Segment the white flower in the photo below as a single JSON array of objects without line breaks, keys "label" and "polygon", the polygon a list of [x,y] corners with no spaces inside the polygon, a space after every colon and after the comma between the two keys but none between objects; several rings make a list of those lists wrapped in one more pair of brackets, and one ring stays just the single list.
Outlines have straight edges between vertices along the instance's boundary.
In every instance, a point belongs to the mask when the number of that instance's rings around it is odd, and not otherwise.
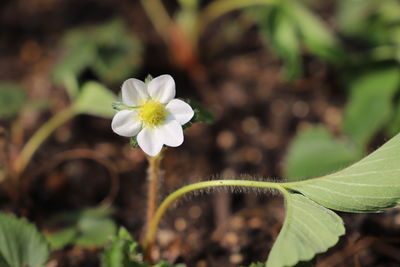
[{"label": "white flower", "polygon": [[179,99],[174,99],[175,95],[175,83],[173,78],[169,75],[162,75],[153,79],[147,84],[137,79],[132,78],[125,81],[122,86],[122,103],[130,108],[116,112],[112,122],[112,130],[119,135],[127,137],[137,136],[137,142],[141,149],[150,156],[154,156],[158,154],[164,145],[176,147],[183,143],[183,132],[182,125],[190,121],[194,114],[194,112],[190,105]]}]

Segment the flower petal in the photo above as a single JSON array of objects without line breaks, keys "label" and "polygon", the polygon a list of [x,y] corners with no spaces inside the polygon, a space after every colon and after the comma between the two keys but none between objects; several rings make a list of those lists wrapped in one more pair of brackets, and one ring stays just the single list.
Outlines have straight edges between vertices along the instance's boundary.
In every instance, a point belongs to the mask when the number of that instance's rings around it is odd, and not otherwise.
[{"label": "flower petal", "polygon": [[150,81],[148,85],[148,92],[151,97],[152,98],[164,104],[166,104],[170,101],[175,97],[175,83],[173,78],[169,75],[162,75],[157,77]]},{"label": "flower petal", "polygon": [[166,108],[175,120],[179,122],[182,126],[183,125],[191,120],[194,115],[194,112],[190,105],[181,100],[177,99],[172,99],[166,106]]},{"label": "flower petal", "polygon": [[139,106],[145,102],[149,97],[148,93],[147,92],[145,83],[139,80],[134,78],[130,78],[123,83],[122,88],[122,102],[126,105],[133,107],[135,107]]},{"label": "flower petal", "polygon": [[119,135],[127,137],[131,137],[137,135],[140,130],[142,126],[142,124],[138,118],[138,115],[136,111],[130,110],[121,110],[115,114],[112,120],[111,126],[113,131]]},{"label": "flower petal", "polygon": [[176,147],[182,144],[184,139],[182,126],[175,120],[167,120],[164,124],[156,128],[157,134],[164,144],[168,146],[175,147]]},{"label": "flower petal", "polygon": [[153,128],[145,127],[139,133],[137,137],[138,144],[143,151],[150,156],[155,156],[160,153],[161,150],[163,145],[162,140],[158,134],[157,128]]}]

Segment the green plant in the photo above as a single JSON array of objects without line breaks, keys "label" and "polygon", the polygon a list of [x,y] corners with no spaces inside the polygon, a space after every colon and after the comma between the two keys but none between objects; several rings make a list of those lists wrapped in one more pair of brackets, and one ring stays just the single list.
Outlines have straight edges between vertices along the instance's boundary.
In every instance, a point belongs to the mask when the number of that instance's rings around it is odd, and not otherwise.
[{"label": "green plant", "polygon": [[301,77],[303,73],[303,68],[302,51],[304,46],[307,51],[323,60],[336,65],[341,65],[345,59],[345,54],[342,46],[338,38],[329,29],[320,18],[309,9],[302,1],[288,0],[282,1],[277,1],[261,8],[250,10],[250,13],[255,20],[259,27],[261,36],[265,40],[267,45],[271,45],[272,49],[282,58],[285,63],[286,71],[286,78],[289,80],[294,80]]},{"label": "green plant", "polygon": [[141,248],[138,243],[134,241],[129,233],[125,228],[121,227],[119,230],[117,235],[107,244],[101,257],[101,266],[104,267],[163,267],[184,267],[187,265],[179,264],[174,265],[166,262],[162,261],[154,265],[151,265],[143,261],[143,256],[141,250]]},{"label": "green plant", "polygon": [[[280,233],[267,259],[266,266],[292,266],[301,261],[309,261],[318,253],[324,252],[336,243],[345,230],[341,218],[331,210],[350,212],[375,212],[397,206],[400,202],[400,172],[397,166],[400,157],[397,152],[400,148],[400,134],[395,137],[369,156],[347,168],[332,174],[311,179],[280,183],[276,182],[241,180],[213,180],[186,185],[166,197],[156,210],[157,203],[161,160],[163,155],[161,150],[163,142],[170,147],[170,140],[165,139],[172,132],[178,135],[182,129],[169,129],[168,133],[160,131],[171,120],[177,120],[182,124],[189,122],[191,118],[195,118],[191,107],[181,104],[179,109],[168,110],[175,94],[175,86],[171,76],[163,75],[144,83],[135,79],[127,80],[122,87],[123,103],[113,105],[119,110],[113,119],[112,128],[118,134],[129,137],[138,135],[139,146],[148,154],[149,168],[148,172],[149,188],[147,211],[146,232],[143,244],[145,261],[152,262],[151,254],[158,225],[166,211],[176,200],[190,192],[221,187],[234,187],[272,189],[281,193],[285,200],[286,218]],[[294,155],[294,161],[305,158],[313,158],[316,152],[334,149],[335,153],[326,157],[325,166],[316,170],[322,173],[327,168],[331,168],[332,164],[354,162],[359,156],[359,149],[349,150],[344,141],[336,141],[324,128],[317,128],[304,135],[301,141],[296,145],[301,148],[312,139],[317,150],[310,150],[308,155]],[[119,245],[118,258],[121,262],[122,248],[133,250],[131,256],[137,254],[137,247],[130,239],[126,240],[126,232],[121,232],[129,246]],[[312,166],[300,163],[297,168],[304,172]],[[208,118],[207,113],[196,118]],[[157,145],[161,141],[161,148]],[[160,92],[164,93],[157,98]],[[127,114],[129,119],[124,119]],[[120,245],[121,240],[117,239]]]},{"label": "green plant", "polygon": [[45,235],[52,249],[60,249],[67,245],[74,245],[84,247],[96,247],[104,245],[111,237],[115,236],[116,230],[117,228],[114,221],[110,218],[111,214],[111,210],[100,208],[94,209],[86,209],[79,211],[74,211],[72,212],[59,214],[53,218],[53,222],[63,226],[63,229],[53,233]]},{"label": "green plant", "polygon": [[102,85],[96,82],[87,82],[73,99],[71,105],[55,115],[39,128],[31,137],[24,146],[18,156],[12,164],[15,172],[17,176],[21,175],[27,166],[33,155],[38,148],[55,129],[73,117],[80,114],[88,114],[105,118],[111,117],[114,113],[110,106],[113,101],[115,101],[116,97],[113,93]]},{"label": "green plant", "polygon": [[6,83],[2,82],[4,83],[0,83],[0,119],[5,119],[17,116],[23,107],[25,103],[25,96],[24,92],[21,87],[13,83]]},{"label": "green plant", "polygon": [[[340,236],[345,233],[343,221],[334,211],[353,212],[375,212],[398,206],[400,202],[400,171],[398,167],[400,143],[399,133],[380,148],[363,159],[344,169],[331,174],[305,180],[282,182],[243,180],[212,180],[186,185],[167,196],[158,206],[158,191],[161,162],[162,158],[161,149],[154,155],[149,157],[149,194],[147,224],[142,247],[136,243],[125,229],[120,229],[116,236],[116,226],[109,217],[110,213],[105,209],[86,210],[59,217],[59,221],[69,225],[64,230],[48,236],[49,243],[56,249],[71,244],[82,246],[100,246],[109,240],[101,257],[102,267],[134,266],[145,267],[149,266],[170,267],[183,265],[172,265],[162,261],[152,266],[152,250],[158,226],[167,209],[179,198],[192,192],[220,188],[251,188],[266,189],[265,192],[277,191],[283,196],[286,213],[285,221],[265,263],[253,265],[270,267],[293,266],[298,263],[312,260],[316,254],[324,252],[337,243]],[[114,125],[120,118],[117,112],[113,119],[113,130],[125,134],[126,129],[135,134],[144,129],[157,131],[156,127],[162,127],[171,120],[178,120],[182,124],[199,120],[211,122],[211,115],[198,105],[188,108],[183,102],[171,111],[170,103],[174,101],[175,87],[172,77],[164,75],[144,83],[131,78],[123,87],[123,104],[119,103],[114,105],[122,115],[129,111],[132,117]],[[327,156],[328,160],[326,166],[332,167],[331,162],[347,163],[357,160],[359,150],[349,151],[345,140],[337,141],[323,128],[316,128],[303,135],[297,146],[302,147],[310,140],[315,141],[317,150],[311,150],[306,158],[310,158],[320,150],[331,150],[335,147],[335,153]],[[157,142],[170,142],[161,135],[149,135],[146,141],[152,146]],[[80,111],[91,110],[86,104],[78,105]],[[19,233],[11,232],[10,239],[18,238]],[[138,123],[142,125],[137,129],[130,128]],[[13,221],[9,224],[13,227],[19,223]],[[156,106],[152,106],[154,101],[161,101]],[[166,113],[159,113],[164,107]],[[9,252],[4,252],[3,258],[7,256]],[[140,101],[144,97],[147,102]],[[322,173],[324,168],[317,170]],[[47,256],[39,259],[44,261]],[[20,249],[26,249],[22,244]],[[151,107],[146,105],[151,102]]]},{"label": "green plant", "polygon": [[13,216],[0,213],[0,266],[5,267],[22,267],[20,266],[38,267],[43,266],[46,262],[49,256],[48,247],[42,235],[37,231],[36,227],[24,219],[20,219]]},{"label": "green plant", "polygon": [[292,266],[301,261],[311,260],[315,254],[324,252],[338,241],[339,236],[345,233],[342,219],[331,210],[350,212],[375,212],[394,207],[400,204],[400,172],[398,168],[400,141],[400,133],[379,149],[360,161],[345,169],[332,174],[301,181],[280,183],[242,180],[221,180],[202,182],[184,186],[168,196],[161,204],[158,209],[146,236],[145,247],[151,247],[157,226],[168,207],[177,199],[190,192],[207,188],[224,187],[235,187],[268,188],[279,191],[285,198],[286,220],[264,266]]},{"label": "green plant", "polygon": [[166,44],[173,59],[176,64],[191,73],[201,72],[202,67],[198,57],[198,47],[200,38],[209,25],[216,20],[224,15],[233,11],[243,9],[254,6],[260,6],[269,5],[278,1],[275,0],[249,0],[245,1],[239,0],[224,0],[212,1],[203,7],[199,0],[178,0],[180,8],[171,16],[161,0],[141,0],[142,5],[153,25],[156,31]]},{"label": "green plant", "polygon": [[348,166],[362,157],[362,153],[350,140],[343,138],[340,139],[335,137],[323,126],[317,126],[305,129],[296,136],[291,145],[287,154],[285,171],[284,176],[290,181],[295,181],[323,175],[333,171],[336,171]]},{"label": "green plant", "polygon": [[53,72],[53,77],[56,83],[66,87],[71,97],[74,97],[78,92],[77,80],[86,71],[90,71],[98,77],[102,82],[114,83],[127,78],[133,75],[141,62],[141,57],[142,49],[141,44],[134,34],[128,32],[121,20],[116,19],[98,26],[90,26],[74,29],[66,33],[61,44],[62,52],[62,56],[56,65]]},{"label": "green plant", "polygon": [[[322,137],[315,128],[309,129],[295,137],[289,150],[287,159],[286,174],[289,180],[305,179],[314,175],[326,174],[349,165],[353,161],[360,158],[366,152],[368,145],[378,133],[382,133],[389,137],[393,136],[400,130],[399,103],[398,96],[400,92],[399,44],[400,28],[397,22],[400,9],[400,4],[396,1],[377,1],[372,0],[363,2],[349,1],[339,1],[336,18],[338,25],[339,34],[343,37],[340,44],[345,48],[344,64],[336,66],[343,83],[343,87],[347,88],[348,99],[344,109],[343,119],[341,127],[342,136],[338,138],[329,137],[328,133]],[[317,140],[323,141],[326,145],[331,147],[329,154],[322,151],[306,157],[299,157],[300,154],[308,155],[307,148],[316,146],[313,139],[305,137],[313,132],[318,136]],[[319,168],[304,168],[301,166],[309,166],[317,163]]]}]

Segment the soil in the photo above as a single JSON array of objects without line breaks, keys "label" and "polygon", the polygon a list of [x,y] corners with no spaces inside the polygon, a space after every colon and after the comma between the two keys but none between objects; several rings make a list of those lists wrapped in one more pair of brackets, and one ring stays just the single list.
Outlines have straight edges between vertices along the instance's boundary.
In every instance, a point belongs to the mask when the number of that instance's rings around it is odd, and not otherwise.
[{"label": "soil", "polygon": [[[144,13],[138,1],[18,0],[3,0],[0,4],[0,79],[22,83],[31,101],[46,98],[52,99],[49,111],[31,110],[21,116],[25,141],[49,116],[67,106],[68,100],[63,88],[55,87],[48,76],[61,52],[58,43],[65,31],[74,27],[102,22],[117,16],[122,17],[131,31],[136,33],[146,46],[142,67],[134,76],[142,79],[149,73],[155,76],[165,73],[171,74],[176,80],[178,97],[193,99],[201,103],[215,115],[216,120],[213,125],[195,124],[185,132],[185,143],[178,148],[168,150],[163,163],[165,185],[161,189],[161,199],[170,192],[184,184],[218,178],[240,178],[281,180],[287,147],[297,131],[312,124],[324,124],[335,134],[340,133],[340,125],[346,96],[333,69],[312,57],[305,55],[305,77],[289,84],[284,81],[282,63],[265,45],[259,37],[255,26],[249,27],[234,40],[226,41],[223,31],[224,23],[237,19],[239,15],[235,13],[222,17],[203,36],[199,48],[199,60],[204,68],[204,78],[199,78],[190,70],[176,64]],[[113,201],[115,222],[126,227],[136,239],[140,239],[144,221],[146,193],[146,158],[139,149],[131,149],[126,139],[115,135],[110,128],[110,121],[83,115],[60,127],[36,154],[27,172],[31,174],[30,188],[19,205],[14,205],[7,196],[1,195],[1,209],[26,216],[44,231],[51,229],[50,217],[58,212],[96,206],[107,196],[115,174],[120,183],[118,192]],[[153,256],[172,262],[183,262],[190,266],[238,266],[266,260],[268,252],[278,234],[284,218],[282,200],[278,195],[227,190],[205,192],[199,195],[190,195],[169,211],[163,221],[157,238],[158,243]],[[400,266],[400,213],[398,208],[379,214],[340,214],[346,223],[347,234],[341,238],[339,243],[326,253],[317,256],[317,266]],[[69,247],[53,252],[48,266],[99,266],[98,256],[102,249],[85,249],[77,247]],[[77,157],[57,164],[52,163],[58,154],[72,149]],[[94,160],[81,157],[85,150],[95,151]],[[328,10],[322,9],[323,16],[329,18],[332,8],[327,4]],[[107,84],[118,93],[120,84]],[[12,124],[6,120],[1,127],[7,130]],[[177,4],[172,1],[169,7],[173,11]],[[117,167],[109,171],[109,162]],[[379,137],[376,143],[384,143]]]}]

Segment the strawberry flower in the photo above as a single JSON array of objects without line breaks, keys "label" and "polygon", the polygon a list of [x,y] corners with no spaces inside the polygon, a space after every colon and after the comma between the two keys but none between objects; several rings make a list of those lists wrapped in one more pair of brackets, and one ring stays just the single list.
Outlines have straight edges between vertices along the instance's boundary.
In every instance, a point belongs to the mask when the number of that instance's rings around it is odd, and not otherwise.
[{"label": "strawberry flower", "polygon": [[181,100],[175,98],[175,83],[173,78],[169,75],[162,75],[153,79],[147,84],[137,79],[132,78],[125,81],[122,86],[122,101],[126,108],[117,112],[113,118],[111,126],[113,131],[119,135],[126,137],[130,137],[137,136],[137,141],[140,148],[147,154],[151,156],[157,155],[161,150],[164,145],[172,147],[176,147],[182,144],[184,139],[182,126],[191,120],[194,115],[194,112],[190,105]]}]

